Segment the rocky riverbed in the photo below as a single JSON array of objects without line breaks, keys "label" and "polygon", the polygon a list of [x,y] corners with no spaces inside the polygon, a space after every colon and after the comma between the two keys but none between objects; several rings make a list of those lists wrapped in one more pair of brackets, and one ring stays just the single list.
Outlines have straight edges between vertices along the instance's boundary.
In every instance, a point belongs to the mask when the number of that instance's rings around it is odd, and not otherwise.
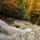
[{"label": "rocky riverbed", "polygon": [[12,20],[14,21],[7,20],[5,20],[10,22],[7,22],[7,23],[1,20],[0,21],[0,40],[40,40],[40,26],[39,26],[35,24],[31,24],[31,22],[29,22],[21,20]]}]

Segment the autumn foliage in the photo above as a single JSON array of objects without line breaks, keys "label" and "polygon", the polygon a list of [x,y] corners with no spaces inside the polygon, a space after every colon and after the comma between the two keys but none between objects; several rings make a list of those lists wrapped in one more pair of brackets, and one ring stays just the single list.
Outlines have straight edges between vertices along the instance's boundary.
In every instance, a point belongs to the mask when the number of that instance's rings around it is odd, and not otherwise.
[{"label": "autumn foliage", "polygon": [[40,0],[0,0],[0,14],[2,14],[8,17],[16,18],[20,19],[21,17],[21,19],[30,20],[32,21],[37,20],[38,17],[39,19],[40,15],[40,1],[39,3]]}]

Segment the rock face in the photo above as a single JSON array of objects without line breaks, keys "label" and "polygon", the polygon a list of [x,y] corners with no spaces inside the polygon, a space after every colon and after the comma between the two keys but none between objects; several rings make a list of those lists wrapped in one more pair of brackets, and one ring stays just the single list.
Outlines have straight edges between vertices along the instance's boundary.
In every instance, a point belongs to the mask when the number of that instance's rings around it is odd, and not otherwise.
[{"label": "rock face", "polygon": [[6,34],[2,33],[0,33],[0,40],[10,40],[8,36]]},{"label": "rock face", "polygon": [[4,22],[5,21],[0,20],[0,31],[4,33],[8,33],[8,35],[6,34],[1,34],[0,32],[0,40],[40,40],[40,27],[37,28],[36,27],[33,31],[32,28],[23,29],[19,28],[16,28],[11,26]]}]

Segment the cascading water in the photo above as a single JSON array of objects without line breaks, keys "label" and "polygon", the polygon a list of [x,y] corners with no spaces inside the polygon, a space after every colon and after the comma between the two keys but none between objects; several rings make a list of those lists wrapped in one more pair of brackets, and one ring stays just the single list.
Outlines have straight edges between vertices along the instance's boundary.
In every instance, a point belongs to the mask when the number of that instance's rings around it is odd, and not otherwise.
[{"label": "cascading water", "polygon": [[10,32],[14,32],[12,33],[17,32],[26,32],[24,31],[29,32],[33,30],[30,28],[23,30],[22,28],[21,30],[17,28],[13,27],[12,27],[5,22],[1,20],[0,21],[0,27],[4,29],[5,30],[9,31]]},{"label": "cascading water", "polygon": [[[18,36],[17,40],[19,40],[19,38],[22,40],[23,40],[23,37],[25,35],[25,33],[27,33],[27,32],[32,32],[32,29],[31,28],[28,28],[28,29],[20,29],[20,28],[16,28],[14,26],[13,27],[9,25],[5,22],[4,21],[0,20],[0,29],[3,29],[4,31],[7,32],[8,34],[10,34],[9,39],[12,39],[13,40],[12,38],[16,38],[16,36]],[[21,38],[20,38],[20,35],[21,35]],[[22,38],[22,39],[21,38]],[[25,39],[25,38],[24,38]]]}]

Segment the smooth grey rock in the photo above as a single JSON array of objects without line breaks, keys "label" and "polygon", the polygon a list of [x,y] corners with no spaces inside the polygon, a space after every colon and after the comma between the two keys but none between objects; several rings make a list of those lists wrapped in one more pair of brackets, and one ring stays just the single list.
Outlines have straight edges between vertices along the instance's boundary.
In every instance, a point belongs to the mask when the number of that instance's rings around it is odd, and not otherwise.
[{"label": "smooth grey rock", "polygon": [[4,33],[0,33],[0,40],[10,40],[9,37],[10,36],[8,36]]}]

